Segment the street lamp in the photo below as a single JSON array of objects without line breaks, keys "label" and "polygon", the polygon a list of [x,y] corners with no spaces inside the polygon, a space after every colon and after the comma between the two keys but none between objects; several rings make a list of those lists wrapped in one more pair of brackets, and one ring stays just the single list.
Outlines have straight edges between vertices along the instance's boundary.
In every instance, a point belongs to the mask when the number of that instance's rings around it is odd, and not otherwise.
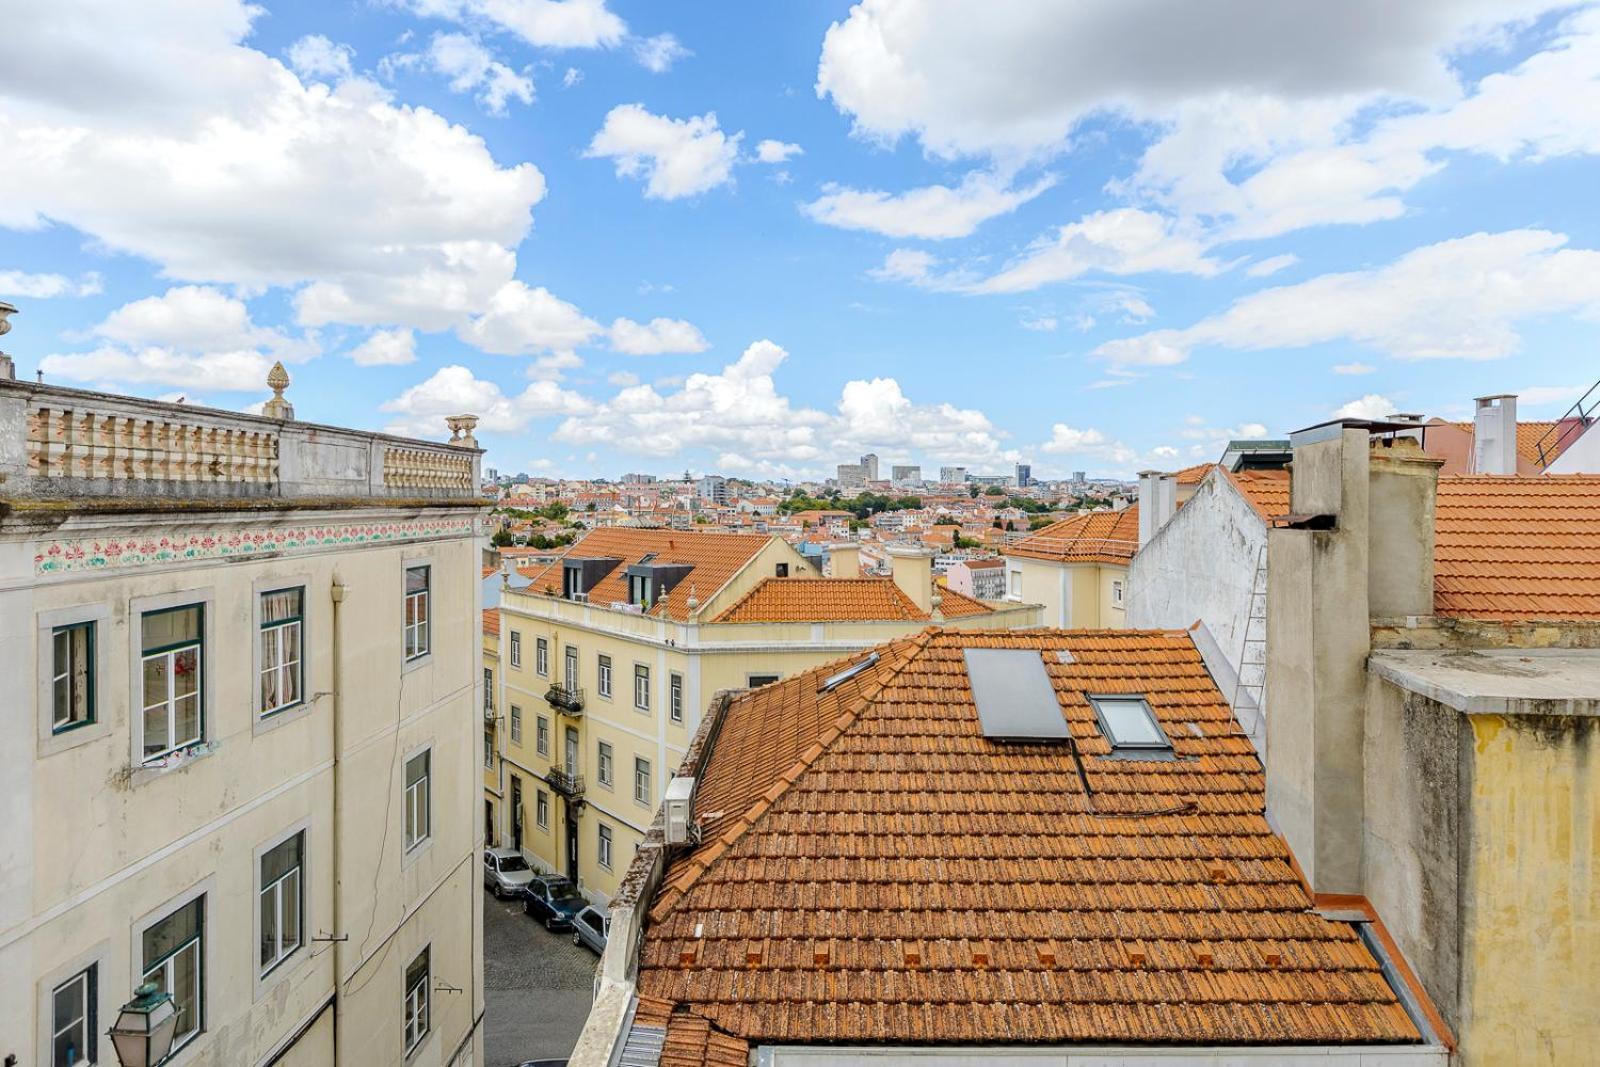
[{"label": "street lamp", "polygon": [[133,999],[121,1008],[115,1024],[108,1032],[121,1067],[153,1067],[163,1061],[170,1053],[180,1010],[174,1004],[170,994],[163,991],[153,982],[145,982],[137,988]]}]

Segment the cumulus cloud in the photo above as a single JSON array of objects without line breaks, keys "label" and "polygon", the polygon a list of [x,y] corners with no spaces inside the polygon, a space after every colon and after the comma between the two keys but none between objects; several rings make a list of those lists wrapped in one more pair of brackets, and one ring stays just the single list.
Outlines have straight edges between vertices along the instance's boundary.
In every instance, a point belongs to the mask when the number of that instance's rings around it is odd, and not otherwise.
[{"label": "cumulus cloud", "polygon": [[349,353],[351,360],[361,366],[400,365],[412,363],[416,359],[415,336],[412,330],[405,328],[374,331]]},{"label": "cumulus cloud", "polygon": [[1420,247],[1381,268],[1323,275],[1302,283],[1263,290],[1238,300],[1225,311],[1186,328],[1159,330],[1102,344],[1094,354],[1120,365],[1170,365],[1185,361],[1194,347],[1207,345],[1243,350],[1301,347],[1335,341],[1355,342],[1403,359],[1455,358],[1481,360],[1513,355],[1521,345],[1516,326],[1523,320],[1559,312],[1600,317],[1600,251],[1568,248],[1565,235],[1532,229],[1477,234]]},{"label": "cumulus cloud", "polygon": [[102,291],[103,285],[100,275],[96,272],[85,272],[75,281],[67,276],[56,273],[31,273],[15,270],[0,270],[0,296],[45,299],[60,297],[78,297],[96,295]]},{"label": "cumulus cloud", "polygon": [[430,377],[382,404],[381,410],[394,416],[387,426],[389,432],[417,436],[435,436],[442,432],[446,416],[470,412],[479,416],[481,429],[490,432],[519,432],[535,419],[554,416],[581,414],[591,409],[590,403],[579,395],[549,381],[536,381],[515,397],[508,397],[496,383],[475,377],[467,367],[452,364],[439,369]]},{"label": "cumulus cloud", "polygon": [[349,45],[335,43],[325,36],[319,34],[303,36],[291,44],[286,54],[291,68],[303,78],[341,80],[353,76],[352,59],[354,51]]},{"label": "cumulus cloud", "polygon": [[707,350],[709,344],[699,329],[685,320],[658,317],[645,324],[625,318],[616,318],[610,329],[611,344],[614,349],[625,354],[642,356],[675,353],[697,353]]},{"label": "cumulus cloud", "polygon": [[432,69],[448,80],[449,89],[458,93],[472,93],[487,112],[493,115],[505,115],[509,101],[515,99],[526,105],[534,102],[534,82],[525,72],[519,73],[501,62],[478,39],[459,33],[440,33],[433,36],[427,55],[428,62]]},{"label": "cumulus cloud", "polygon": [[757,144],[756,151],[756,158],[758,162],[766,164],[781,164],[796,156],[803,154],[803,148],[797,144],[784,142],[773,139],[764,139]]},{"label": "cumulus cloud", "polygon": [[1048,176],[1028,186],[1014,187],[1009,179],[993,173],[976,171],[968,174],[958,186],[933,185],[895,194],[873,190],[858,190],[832,185],[824,186],[824,195],[801,209],[813,220],[843,229],[864,230],[898,238],[942,239],[968,236],[982,223],[1013,211],[1055,185],[1055,177]]},{"label": "cumulus cloud", "polygon": [[7,164],[0,172],[0,226],[30,230],[56,224],[70,225],[111,250],[146,258],[175,280],[262,287],[311,285],[299,304],[308,324],[330,321],[439,328],[462,314],[440,302],[479,300],[511,277],[515,247],[527,232],[545,189],[543,176],[530,162],[502,168],[479,138],[424,107],[396,107],[379,87],[362,77],[343,78],[335,86],[304,82],[281,62],[243,44],[262,8],[235,0],[158,0],[132,5],[97,0],[61,0],[48,19],[17,19],[0,38],[0,67],[8,72],[0,94],[0,138],[7,146]]},{"label": "cumulus cloud", "polygon": [[653,73],[666,73],[679,60],[690,57],[693,53],[682,45],[672,33],[665,33],[654,36],[635,40],[633,47],[635,58],[640,64]]},{"label": "cumulus cloud", "polygon": [[1331,414],[1331,418],[1341,418],[1375,420],[1382,420],[1397,412],[1398,408],[1394,401],[1385,396],[1377,394],[1367,394],[1348,402],[1335,409]]},{"label": "cumulus cloud", "polygon": [[626,22],[607,8],[606,0],[397,0],[420,15],[448,19],[470,25],[490,25],[506,31],[537,47],[559,49],[586,49],[617,46],[627,35]]},{"label": "cumulus cloud", "polygon": [[574,305],[557,297],[542,287],[531,287],[520,281],[512,281],[500,288],[490,299],[485,312],[471,317],[457,332],[461,339],[487,352],[507,355],[532,354],[557,350],[570,350],[585,344],[602,333],[600,324],[587,317]]},{"label": "cumulus cloud", "polygon": [[585,156],[612,159],[619,177],[644,179],[646,198],[673,200],[705,192],[730,181],[743,133],[726,134],[720,129],[714,112],[682,120],[653,114],[639,104],[623,104],[612,109],[586,151]]}]

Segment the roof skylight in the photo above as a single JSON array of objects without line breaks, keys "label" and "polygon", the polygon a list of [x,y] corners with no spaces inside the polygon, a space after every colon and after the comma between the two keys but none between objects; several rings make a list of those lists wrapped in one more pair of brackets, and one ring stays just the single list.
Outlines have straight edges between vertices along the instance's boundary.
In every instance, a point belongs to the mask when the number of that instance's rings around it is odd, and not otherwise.
[{"label": "roof skylight", "polygon": [[1172,745],[1144,698],[1139,696],[1091,696],[1090,700],[1095,709],[1103,734],[1111,744],[1114,752],[1128,754],[1137,753],[1150,754],[1171,753]]}]

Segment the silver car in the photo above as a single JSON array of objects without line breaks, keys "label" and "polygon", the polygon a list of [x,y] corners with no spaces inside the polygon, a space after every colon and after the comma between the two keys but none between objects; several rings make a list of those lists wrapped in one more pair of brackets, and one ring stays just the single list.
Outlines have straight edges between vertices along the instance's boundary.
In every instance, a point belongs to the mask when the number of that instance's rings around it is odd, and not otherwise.
[{"label": "silver car", "polygon": [[610,919],[608,914],[591,905],[586,907],[575,916],[572,923],[574,944],[588,947],[597,953],[603,954],[609,933]]},{"label": "silver car", "polygon": [[519,898],[533,877],[533,872],[519,851],[513,849],[497,848],[484,851],[484,885],[498,898]]}]

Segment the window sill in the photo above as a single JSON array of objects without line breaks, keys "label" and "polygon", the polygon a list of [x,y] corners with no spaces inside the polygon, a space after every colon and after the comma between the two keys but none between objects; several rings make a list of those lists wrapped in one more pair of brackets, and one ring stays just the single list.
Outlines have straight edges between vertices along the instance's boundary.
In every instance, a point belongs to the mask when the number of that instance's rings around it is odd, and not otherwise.
[{"label": "window sill", "polygon": [[208,741],[195,744],[168,754],[155,760],[132,767],[129,777],[130,784],[136,787],[159,778],[181,771],[210,756],[220,748],[220,741]]},{"label": "window sill", "polygon": [[402,673],[408,673],[432,663],[432,650],[419,656],[403,660]]},{"label": "window sill", "polygon": [[314,710],[314,701],[307,700],[266,714],[256,714],[252,723],[252,735],[258,736],[271,732],[308,716]]},{"label": "window sill", "polygon": [[37,752],[40,759],[70,750],[108,736],[110,732],[110,723],[101,720],[97,720],[42,734],[38,740]]},{"label": "window sill", "polygon": [[402,858],[402,870],[407,869],[417,862],[425,854],[430,851],[434,840],[431,835],[419,841],[404,852]]}]

